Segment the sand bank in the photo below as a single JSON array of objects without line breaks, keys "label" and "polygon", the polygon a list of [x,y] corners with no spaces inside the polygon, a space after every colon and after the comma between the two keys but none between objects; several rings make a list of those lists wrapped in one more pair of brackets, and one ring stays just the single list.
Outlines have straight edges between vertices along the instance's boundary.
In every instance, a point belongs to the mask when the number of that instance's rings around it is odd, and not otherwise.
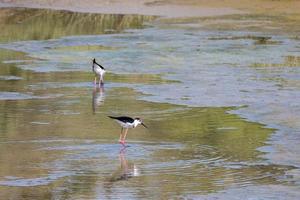
[{"label": "sand bank", "polygon": [[299,14],[300,6],[300,1],[294,0],[280,0],[276,1],[270,0],[212,0],[209,1],[205,0],[80,0],[82,1],[74,0],[0,0],[0,7],[19,7],[42,8],[46,8],[62,10],[67,10],[81,12],[99,13],[108,14],[134,14],[151,15],[162,16],[171,18],[186,17],[195,17],[212,16],[247,13],[252,12],[258,13],[279,14]]},{"label": "sand bank", "polygon": [[74,0],[51,0],[47,1],[43,0],[0,0],[0,7],[17,7],[40,8],[46,8],[62,10],[67,10],[79,12],[99,13],[106,14],[130,14],[151,15],[167,17],[171,18],[186,17],[194,17],[213,16],[244,13],[245,12],[228,6],[222,5],[218,6],[204,3],[196,3],[196,4],[192,1],[184,2],[186,1],[164,1],[142,0],[113,0],[115,1],[107,0],[84,0],[80,1]]}]

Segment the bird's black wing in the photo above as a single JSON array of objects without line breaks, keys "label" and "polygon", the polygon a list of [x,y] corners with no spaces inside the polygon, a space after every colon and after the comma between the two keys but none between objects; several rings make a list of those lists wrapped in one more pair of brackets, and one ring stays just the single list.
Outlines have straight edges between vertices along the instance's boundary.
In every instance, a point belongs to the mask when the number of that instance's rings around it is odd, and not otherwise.
[{"label": "bird's black wing", "polygon": [[98,65],[101,69],[105,70],[105,68],[96,62],[95,58],[93,61],[94,64]]},{"label": "bird's black wing", "polygon": [[94,72],[94,63],[96,62],[94,57],[93,62],[92,69]]},{"label": "bird's black wing", "polygon": [[125,123],[127,122],[132,123],[134,122],[134,119],[131,118],[126,116],[121,116],[119,117],[107,116],[113,119],[115,119],[121,121]]}]

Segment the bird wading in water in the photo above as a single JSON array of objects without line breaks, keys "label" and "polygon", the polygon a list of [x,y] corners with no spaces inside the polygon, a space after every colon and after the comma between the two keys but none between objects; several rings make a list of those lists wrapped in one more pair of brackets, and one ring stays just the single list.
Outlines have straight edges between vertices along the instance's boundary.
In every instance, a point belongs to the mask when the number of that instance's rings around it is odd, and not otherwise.
[{"label": "bird wading in water", "polygon": [[105,68],[98,63],[96,62],[95,57],[93,60],[92,69],[95,75],[94,83],[96,86],[97,82],[97,75],[99,78],[99,87],[102,84],[104,84],[104,75],[106,71]]},{"label": "bird wading in water", "polygon": [[[122,145],[125,145],[125,141],[127,133],[129,128],[134,128],[141,124],[143,126],[146,128],[149,128],[143,123],[142,119],[138,118],[134,118],[134,119],[130,117],[124,116],[117,117],[109,116],[112,120],[113,119],[121,125],[121,131],[119,141]],[[122,130],[126,129],[125,130],[125,131]]]}]

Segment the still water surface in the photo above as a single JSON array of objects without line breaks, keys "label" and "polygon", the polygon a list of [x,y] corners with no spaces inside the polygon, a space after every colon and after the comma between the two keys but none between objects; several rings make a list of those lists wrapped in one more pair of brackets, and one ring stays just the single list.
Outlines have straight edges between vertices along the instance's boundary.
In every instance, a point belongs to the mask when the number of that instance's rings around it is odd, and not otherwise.
[{"label": "still water surface", "polygon": [[[162,22],[151,16],[123,15],[105,15],[29,9],[1,9],[1,25],[0,64],[0,199],[136,199],[143,198],[166,199],[177,197],[195,198],[229,189],[250,188],[254,186],[280,186],[288,188],[287,192],[300,185],[297,176],[289,175],[291,171],[298,172],[299,160],[292,157],[272,160],[268,156],[278,153],[270,143],[275,135],[290,130],[289,138],[295,139],[299,130],[299,104],[296,100],[299,95],[299,53],[300,41],[284,34],[272,36],[270,43],[255,37],[268,35],[268,32],[247,31],[212,31],[211,27],[201,28],[197,27],[198,22]],[[117,142],[120,127],[106,115],[125,115],[142,117],[149,129],[137,128],[129,132],[128,141],[131,146],[123,150]],[[96,87],[92,85],[91,60],[95,56],[108,70],[103,88]],[[262,195],[283,199],[269,191],[264,191]],[[290,146],[296,153],[300,151],[295,140]]]}]

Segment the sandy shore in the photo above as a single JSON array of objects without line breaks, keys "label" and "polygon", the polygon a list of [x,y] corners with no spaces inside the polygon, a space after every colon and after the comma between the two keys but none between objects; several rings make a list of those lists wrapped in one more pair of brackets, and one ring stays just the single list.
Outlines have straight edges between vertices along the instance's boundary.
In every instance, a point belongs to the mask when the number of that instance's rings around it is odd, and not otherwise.
[{"label": "sandy shore", "polygon": [[130,14],[151,15],[167,17],[173,18],[180,17],[210,16],[233,14],[237,14],[243,12],[236,9],[225,7],[214,7],[202,5],[201,6],[189,4],[182,4],[174,2],[162,1],[138,0],[94,0],[84,0],[80,1],[72,0],[61,0],[63,1],[53,0],[46,1],[40,0],[0,0],[0,6],[5,7],[19,7],[42,8],[48,8],[62,10],[69,10],[79,12],[99,13],[106,14]]},{"label": "sandy shore", "polygon": [[82,1],[74,0],[0,0],[0,7],[20,7],[41,8],[45,8],[76,11],[81,12],[120,14],[132,14],[155,15],[173,18],[184,17],[194,17],[213,16],[245,13],[252,12],[256,12],[274,14],[272,13],[289,14],[299,14],[300,6],[300,1],[294,0],[280,0],[276,1],[268,0],[210,0],[211,1],[203,0],[186,0],[188,1],[180,0],[80,0]]}]

